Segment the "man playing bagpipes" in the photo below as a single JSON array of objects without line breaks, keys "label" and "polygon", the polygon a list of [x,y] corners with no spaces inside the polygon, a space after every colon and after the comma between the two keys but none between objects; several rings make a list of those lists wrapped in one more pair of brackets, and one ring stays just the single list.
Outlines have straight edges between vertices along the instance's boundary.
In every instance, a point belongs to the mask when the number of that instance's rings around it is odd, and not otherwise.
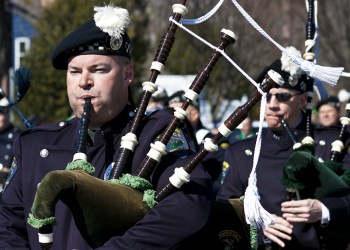
[{"label": "man playing bagpipes", "polygon": [[[130,95],[129,89],[134,77],[134,67],[131,61],[131,42],[125,30],[129,19],[127,10],[111,6],[106,6],[110,20],[106,25],[118,33],[113,36],[97,27],[95,20],[90,20],[65,37],[52,52],[52,63],[55,69],[67,70],[67,89],[70,105],[76,117],[71,120],[39,126],[28,130],[20,135],[14,146],[15,160],[13,164],[15,172],[1,197],[0,204],[0,249],[40,249],[38,238],[38,229],[31,227],[27,222],[37,189],[44,176],[51,171],[62,170],[71,162],[76,149],[77,135],[82,126],[79,120],[82,116],[85,102],[91,101],[91,107],[88,113],[89,119],[87,145],[87,161],[95,168],[94,176],[100,179],[108,180],[108,176],[120,147],[121,138],[127,132],[134,113],[134,108],[128,102]],[[189,182],[180,190],[168,196],[148,212],[136,224],[112,237],[97,249],[187,249],[191,246],[195,247],[206,224],[210,209],[209,191],[211,190],[210,176],[199,166],[193,173]],[[73,218],[73,213],[80,209],[72,199],[58,200],[54,210],[56,222],[53,226],[53,241],[51,249],[92,249],[83,237]],[[149,180],[155,189],[164,186],[174,171],[175,167],[180,165],[192,151],[184,134],[179,128],[172,136],[166,149],[167,153],[151,174]],[[142,120],[138,134],[139,142],[133,153],[133,157],[128,163],[131,175],[135,172],[148,151],[150,145],[168,124],[173,116],[168,112],[158,111]],[[100,192],[98,197],[108,199],[107,194]],[[92,184],[90,189],[98,192],[99,187]],[[103,217],[97,203],[96,214]],[[128,211],[128,207],[117,206],[119,210]],[[118,204],[118,200],[110,200],[110,203]],[[94,203],[96,198],[91,197],[89,202]],[[67,206],[76,207],[72,212]],[[105,218],[107,224],[110,218]],[[46,235],[41,235],[45,240]]]},{"label": "man playing bagpipes", "polygon": [[[267,102],[265,117],[268,127],[263,131],[261,149],[256,171],[257,186],[262,207],[274,216],[275,223],[262,230],[258,230],[258,249],[300,249],[346,249],[347,243],[344,237],[329,239],[324,233],[330,228],[348,228],[350,220],[350,196],[349,192],[338,197],[327,197],[320,199],[313,198],[289,200],[287,190],[282,184],[282,171],[289,157],[294,151],[293,147],[295,143],[283,128],[281,117],[285,121],[294,137],[300,141],[305,137],[306,126],[304,109],[306,104],[307,96],[305,92],[305,75],[289,60],[282,55],[281,59],[275,61],[262,72],[256,81],[260,83],[267,71],[272,69],[280,73],[286,83],[282,87],[271,89],[267,97]],[[219,201],[243,196],[248,185],[248,178],[252,169],[256,136],[233,144],[227,151],[225,161],[229,166],[226,176],[217,197]],[[340,130],[319,130],[315,129],[313,134],[315,143],[314,157],[322,162],[328,160],[331,154],[331,143],[337,139]],[[342,154],[343,168],[350,168],[349,154]],[[346,150],[349,145],[349,137],[347,137]],[[310,179],[310,184],[314,180]]]}]

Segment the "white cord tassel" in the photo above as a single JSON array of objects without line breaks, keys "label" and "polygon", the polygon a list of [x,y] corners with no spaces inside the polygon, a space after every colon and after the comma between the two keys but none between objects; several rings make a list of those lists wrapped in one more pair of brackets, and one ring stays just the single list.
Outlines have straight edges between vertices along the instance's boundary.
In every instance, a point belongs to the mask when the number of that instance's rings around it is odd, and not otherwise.
[{"label": "white cord tassel", "polygon": [[245,192],[244,201],[244,210],[246,218],[246,222],[249,224],[255,226],[253,227],[261,228],[265,229],[267,226],[275,223],[271,216],[271,214],[263,208],[261,204],[260,205],[258,190],[256,184],[256,173],[253,173],[249,178],[248,182],[248,186]]},{"label": "white cord tassel", "polygon": [[275,223],[270,213],[265,210],[260,203],[259,198],[258,190],[256,185],[257,181],[256,176],[256,168],[261,148],[261,141],[262,141],[261,137],[264,118],[265,112],[265,107],[267,102],[266,97],[266,92],[262,97],[260,111],[260,116],[259,129],[256,143],[254,153],[253,163],[253,167],[248,180],[248,186],[245,192],[244,201],[244,210],[247,223],[259,228],[266,228],[267,226]]},{"label": "white cord tassel", "polygon": [[329,84],[332,87],[336,85],[344,69],[344,67],[330,67],[320,66],[312,62],[304,60],[300,57],[294,57],[296,58],[292,58],[293,62],[300,66],[302,70],[306,72],[309,76],[313,78]]}]

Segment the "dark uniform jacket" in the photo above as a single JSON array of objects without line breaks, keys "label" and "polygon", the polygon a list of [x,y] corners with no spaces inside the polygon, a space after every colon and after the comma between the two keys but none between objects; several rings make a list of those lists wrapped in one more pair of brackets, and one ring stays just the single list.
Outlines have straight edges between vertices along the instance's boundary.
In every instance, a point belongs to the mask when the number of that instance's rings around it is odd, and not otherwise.
[{"label": "dark uniform jacket", "polygon": [[[49,170],[65,169],[67,163],[71,162],[75,152],[76,136],[80,126],[79,120],[75,118],[70,121],[36,127],[25,132],[16,140],[14,148],[17,165],[12,169],[13,173],[0,199],[0,249],[40,249],[38,241],[38,230],[25,223],[31,208],[38,184]],[[101,249],[185,249],[195,243],[206,223],[210,210],[210,203],[208,190],[210,190],[210,179],[204,170],[199,165],[191,175],[191,181],[182,187],[183,192],[176,192],[164,199],[133,227],[128,230],[122,235],[111,238]],[[131,109],[126,109],[118,117],[95,132],[93,145],[88,146],[88,160],[96,168],[95,175],[103,180],[106,168],[113,162],[119,148],[121,134],[125,134],[124,129],[131,119],[128,114]],[[71,211],[60,200],[56,206],[55,215],[57,222],[54,228],[54,243],[51,249],[78,250],[90,249],[75,226]],[[173,135],[169,143],[172,153],[163,157],[150,178],[153,185],[159,189],[168,183],[168,179],[173,173],[175,167],[183,166],[183,157],[189,153],[186,139],[180,133],[177,137]],[[139,136],[139,144],[136,148],[132,162],[132,172],[135,173],[149,149],[149,145],[169,122],[171,117],[167,112],[160,111],[144,119]]]},{"label": "dark uniform jacket", "polygon": [[[276,134],[269,129],[263,129],[262,142],[260,155],[256,169],[257,179],[257,186],[260,197],[261,204],[269,213],[281,216],[281,203],[286,201],[287,194],[285,189],[281,182],[282,176],[282,167],[286,165],[287,160],[292,151],[293,141],[284,134]],[[225,179],[217,198],[219,200],[223,200],[231,198],[237,198],[243,196],[248,184],[248,180],[253,164],[253,157],[256,140],[256,136],[233,144],[226,152],[225,160],[229,166]],[[286,241],[286,249],[321,249],[320,237],[322,237],[322,233],[317,233],[315,228],[319,228],[320,222],[313,224],[309,224],[295,223],[293,230],[294,234],[291,242]],[[350,194],[341,198],[327,198],[320,200],[330,211],[330,224],[321,230],[325,230],[329,227],[349,227],[350,217]],[[316,146],[315,155],[320,161],[328,160],[331,154],[331,143],[338,138],[339,132],[339,128],[331,127],[329,128],[316,128],[314,132],[314,138]],[[345,249],[344,245],[338,241],[331,241],[326,249]],[[344,167],[350,168],[349,142],[345,149]],[[305,137],[302,123],[297,130],[294,130],[295,135],[300,141]],[[260,245],[263,245],[260,234]]]},{"label": "dark uniform jacket", "polygon": [[8,170],[10,169],[13,158],[13,144],[15,139],[19,134],[19,130],[11,125],[7,128],[7,129],[0,133],[0,170],[1,168],[0,175],[0,181],[1,189],[8,175]]}]

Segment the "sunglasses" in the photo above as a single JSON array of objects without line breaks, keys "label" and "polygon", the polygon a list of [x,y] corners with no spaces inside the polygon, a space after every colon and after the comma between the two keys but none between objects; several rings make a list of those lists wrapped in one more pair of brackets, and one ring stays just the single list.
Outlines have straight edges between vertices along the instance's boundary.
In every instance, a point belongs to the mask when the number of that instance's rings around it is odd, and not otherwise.
[{"label": "sunglasses", "polygon": [[278,102],[285,102],[289,101],[293,96],[301,95],[299,93],[297,94],[284,93],[280,93],[272,94],[268,93],[267,96],[267,102],[271,102],[270,101],[273,95],[274,97],[275,95],[275,99],[276,98]]}]

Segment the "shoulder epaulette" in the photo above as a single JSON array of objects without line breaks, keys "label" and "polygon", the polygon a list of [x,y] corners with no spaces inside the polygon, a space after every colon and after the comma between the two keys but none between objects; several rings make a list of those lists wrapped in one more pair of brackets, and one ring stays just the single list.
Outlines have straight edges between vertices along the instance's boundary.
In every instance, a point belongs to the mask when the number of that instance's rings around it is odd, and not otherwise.
[{"label": "shoulder epaulette", "polygon": [[74,121],[62,121],[54,123],[46,124],[45,124],[33,127],[34,128],[29,128],[22,132],[21,135],[24,135],[33,133],[41,131],[59,131],[66,127],[68,127]]}]

